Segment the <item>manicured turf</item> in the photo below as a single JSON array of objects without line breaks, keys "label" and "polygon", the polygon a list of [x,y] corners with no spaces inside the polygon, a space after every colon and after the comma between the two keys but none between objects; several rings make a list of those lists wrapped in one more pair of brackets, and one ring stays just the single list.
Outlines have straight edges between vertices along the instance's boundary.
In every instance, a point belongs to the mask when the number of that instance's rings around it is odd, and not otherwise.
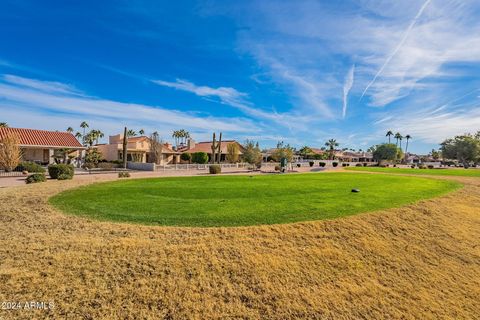
[{"label": "manicured turf", "polygon": [[[51,203],[67,213],[90,217],[97,219],[156,225],[195,226],[238,226],[295,222],[300,221],[335,218],[373,210],[399,206],[442,194],[460,187],[458,183],[440,180],[386,175],[365,175],[345,173],[328,173],[322,174],[273,175],[253,176],[216,176],[161,178],[128,180],[95,184],[63,192],[50,199]],[[352,193],[351,188],[359,188],[361,193]]]},{"label": "manicured turf", "polygon": [[426,175],[432,175],[455,176],[480,177],[480,169],[472,168],[468,169],[460,168],[442,168],[434,169],[402,168],[390,167],[386,168],[378,167],[348,167],[345,169],[349,170],[360,171],[375,172],[392,173],[403,174]]}]

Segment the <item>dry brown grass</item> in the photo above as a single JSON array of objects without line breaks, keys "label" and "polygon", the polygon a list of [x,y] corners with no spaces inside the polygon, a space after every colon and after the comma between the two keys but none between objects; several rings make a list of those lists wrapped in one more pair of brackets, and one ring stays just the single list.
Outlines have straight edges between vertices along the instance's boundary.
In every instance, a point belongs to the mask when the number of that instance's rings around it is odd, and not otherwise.
[{"label": "dry brown grass", "polygon": [[0,310],[0,319],[65,318],[74,319],[204,319],[227,318],[255,319],[322,318],[348,319],[369,318],[436,319],[441,318],[464,319],[479,317],[480,311],[480,179],[456,178],[466,184],[465,188],[449,195],[402,208],[335,220],[272,226],[198,229],[192,228],[152,227],[123,224],[103,223],[62,215],[47,204],[46,199],[57,192],[87,182],[78,180],[0,189],[0,301],[54,301],[55,307],[51,311]]}]

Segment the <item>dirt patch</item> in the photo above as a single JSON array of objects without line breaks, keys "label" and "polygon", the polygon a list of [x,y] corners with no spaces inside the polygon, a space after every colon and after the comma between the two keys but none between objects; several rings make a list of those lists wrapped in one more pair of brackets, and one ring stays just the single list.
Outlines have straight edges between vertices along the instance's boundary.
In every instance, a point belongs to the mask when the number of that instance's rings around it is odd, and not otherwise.
[{"label": "dirt patch", "polygon": [[400,208],[335,220],[282,225],[236,228],[190,228],[152,227],[91,221],[62,214],[48,205],[47,198],[60,191],[91,182],[86,180],[52,181],[42,184],[0,189],[0,301],[43,301],[55,303],[52,310],[0,310],[0,319],[64,318],[83,319],[112,318],[116,319],[257,318],[283,319],[288,318],[401,318],[405,319],[474,318],[480,314],[480,209],[480,178],[449,178],[465,183],[465,188],[443,197]]}]

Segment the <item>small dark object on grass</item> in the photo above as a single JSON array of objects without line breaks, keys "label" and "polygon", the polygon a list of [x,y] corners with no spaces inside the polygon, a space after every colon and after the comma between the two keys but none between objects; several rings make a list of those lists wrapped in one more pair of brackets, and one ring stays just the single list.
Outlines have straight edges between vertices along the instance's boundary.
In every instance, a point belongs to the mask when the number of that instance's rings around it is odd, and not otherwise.
[{"label": "small dark object on grass", "polygon": [[118,178],[128,178],[130,177],[130,173],[128,172],[119,172],[118,174]]},{"label": "small dark object on grass", "polygon": [[360,192],[360,190],[356,188],[355,188],[351,190],[351,192],[356,193]]}]

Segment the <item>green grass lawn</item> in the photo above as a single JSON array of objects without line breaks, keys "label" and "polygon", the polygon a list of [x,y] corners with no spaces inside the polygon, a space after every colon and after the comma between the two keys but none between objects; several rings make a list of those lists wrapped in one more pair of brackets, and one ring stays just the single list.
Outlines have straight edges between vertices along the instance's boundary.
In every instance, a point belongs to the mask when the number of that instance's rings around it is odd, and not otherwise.
[{"label": "green grass lawn", "polygon": [[[154,225],[189,226],[239,226],[282,223],[342,217],[368,211],[400,206],[426,198],[437,196],[460,187],[459,183],[441,180],[390,175],[369,175],[345,173],[241,176],[214,176],[136,179],[94,184],[63,192],[49,199],[52,204],[67,213],[96,219]],[[351,188],[359,188],[361,193],[352,193]]]},{"label": "green grass lawn", "polygon": [[480,169],[472,168],[468,169],[460,168],[431,169],[405,168],[387,167],[389,168],[375,167],[347,167],[346,170],[361,171],[373,172],[394,173],[403,174],[426,175],[432,175],[455,176],[480,177]]}]

